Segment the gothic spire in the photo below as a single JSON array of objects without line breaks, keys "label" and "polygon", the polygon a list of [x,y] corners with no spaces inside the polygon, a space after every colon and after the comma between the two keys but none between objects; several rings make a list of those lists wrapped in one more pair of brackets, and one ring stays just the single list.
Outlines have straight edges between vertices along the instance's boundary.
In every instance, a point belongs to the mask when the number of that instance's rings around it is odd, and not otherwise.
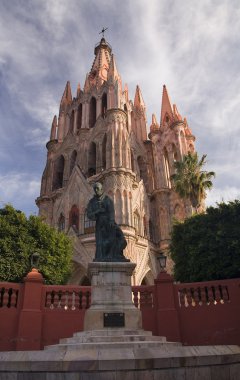
[{"label": "gothic spire", "polygon": [[161,113],[160,125],[162,126],[166,120],[167,121],[169,118],[172,122],[173,120],[173,112],[172,107],[167,90],[166,85],[164,85],[163,88],[162,100]]},{"label": "gothic spire", "polygon": [[67,81],[63,95],[61,100],[60,107],[60,108],[71,103],[72,101],[72,95],[71,90],[70,81]]},{"label": "gothic spire", "polygon": [[55,115],[52,122],[51,132],[50,136],[50,140],[55,140],[56,138],[57,121],[57,116]]},{"label": "gothic spire", "polygon": [[109,65],[108,76],[107,74],[107,79],[113,79],[113,81],[117,80],[120,77],[116,66],[116,62],[113,53],[111,56],[111,60]]},{"label": "gothic spire", "polygon": [[145,108],[145,105],[141,92],[140,88],[137,84],[135,95],[134,102],[134,106],[137,108],[141,108],[141,107]]},{"label": "gothic spire", "polygon": [[94,52],[95,54],[95,58],[92,67],[88,76],[90,83],[94,85],[101,86],[103,82],[107,80],[107,77],[110,63],[111,59],[111,54],[112,50],[110,45],[106,42],[105,38],[102,38],[100,42],[95,48]]},{"label": "gothic spire", "polygon": [[81,89],[80,84],[81,83],[78,83],[77,88],[77,99],[80,95]]},{"label": "gothic spire", "polygon": [[150,127],[150,131],[153,132],[157,131],[158,129],[159,131],[159,123],[158,125],[157,120],[155,114],[152,114],[152,122]]}]

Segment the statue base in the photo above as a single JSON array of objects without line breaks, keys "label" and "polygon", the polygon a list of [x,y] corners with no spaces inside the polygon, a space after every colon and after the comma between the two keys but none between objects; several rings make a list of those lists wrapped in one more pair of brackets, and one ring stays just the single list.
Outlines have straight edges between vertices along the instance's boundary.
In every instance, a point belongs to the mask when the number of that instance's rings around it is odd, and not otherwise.
[{"label": "statue base", "polygon": [[136,308],[132,301],[131,278],[133,272],[136,266],[136,264],[129,262],[93,262],[88,264],[88,272],[91,279],[92,290],[91,297],[91,307],[86,311],[84,321],[84,331],[97,330],[113,328],[137,330],[142,329],[142,322],[140,310]]}]

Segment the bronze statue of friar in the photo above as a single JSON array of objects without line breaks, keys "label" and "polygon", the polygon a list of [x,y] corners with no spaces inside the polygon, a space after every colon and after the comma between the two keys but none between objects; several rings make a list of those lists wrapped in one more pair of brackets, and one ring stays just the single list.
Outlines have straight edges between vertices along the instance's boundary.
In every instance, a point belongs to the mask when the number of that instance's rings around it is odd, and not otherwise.
[{"label": "bronze statue of friar", "polygon": [[96,262],[120,262],[125,261],[129,262],[130,260],[126,259],[123,254],[123,249],[127,246],[127,242],[120,227],[115,223],[115,219],[114,204],[111,198],[104,194],[103,191],[102,184],[98,182],[93,185],[93,187],[95,194],[90,200],[87,206],[87,217],[91,220],[96,221],[95,233],[96,241],[96,252],[94,260]]}]

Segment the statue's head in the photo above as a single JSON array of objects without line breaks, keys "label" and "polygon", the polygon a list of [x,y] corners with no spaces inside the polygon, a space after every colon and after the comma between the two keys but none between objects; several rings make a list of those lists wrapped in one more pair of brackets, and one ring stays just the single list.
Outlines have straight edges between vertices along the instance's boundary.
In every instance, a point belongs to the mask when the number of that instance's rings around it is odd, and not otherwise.
[{"label": "statue's head", "polygon": [[94,191],[97,196],[99,197],[103,194],[103,190],[102,185],[100,182],[96,182],[93,186]]}]

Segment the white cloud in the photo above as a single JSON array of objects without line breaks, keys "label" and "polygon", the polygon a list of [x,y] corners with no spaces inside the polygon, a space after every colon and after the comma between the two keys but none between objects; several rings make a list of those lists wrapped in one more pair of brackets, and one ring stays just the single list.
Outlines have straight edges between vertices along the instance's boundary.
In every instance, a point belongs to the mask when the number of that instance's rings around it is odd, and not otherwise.
[{"label": "white cloud", "polygon": [[208,193],[206,200],[206,206],[216,206],[216,203],[232,201],[239,199],[240,201],[240,188],[239,188],[228,186],[220,188],[214,188],[210,191]]},{"label": "white cloud", "polygon": [[34,204],[34,199],[39,196],[40,188],[40,180],[27,173],[15,173],[13,172],[6,175],[0,175],[0,198],[1,206],[10,203],[15,207],[21,210],[25,209],[27,213],[33,212],[37,212],[37,208]]}]

